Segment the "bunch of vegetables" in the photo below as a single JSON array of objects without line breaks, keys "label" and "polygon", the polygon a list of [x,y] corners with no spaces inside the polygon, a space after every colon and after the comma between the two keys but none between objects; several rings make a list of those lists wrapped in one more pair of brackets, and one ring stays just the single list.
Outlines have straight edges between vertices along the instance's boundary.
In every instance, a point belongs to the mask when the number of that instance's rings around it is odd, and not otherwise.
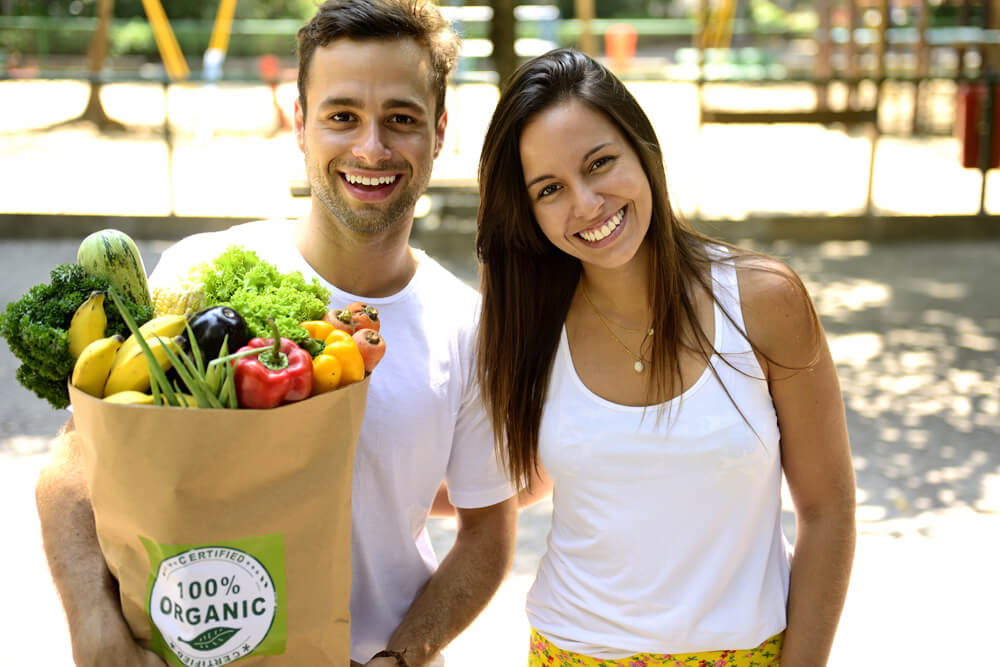
[{"label": "bunch of vegetables", "polygon": [[322,341],[313,360],[313,394],[322,393],[359,380],[372,371],[385,354],[385,341],[381,336],[377,308],[355,301],[346,308],[327,312],[323,319],[303,322],[301,324],[313,341]]},{"label": "bunch of vegetables", "polygon": [[[5,338],[13,354],[22,362],[15,375],[18,382],[57,409],[65,408],[69,403],[67,384],[75,363],[93,332],[100,329],[100,337],[125,336],[129,332],[122,315],[126,312],[138,323],[147,323],[153,313],[141,259],[133,241],[117,230],[106,230],[88,236],[80,246],[76,264],[60,264],[52,269],[49,283],[34,286],[19,300],[9,303],[0,316],[0,336]],[[115,304],[103,304],[103,294],[112,286],[120,290],[123,311]]]},{"label": "bunch of vegetables", "polygon": [[132,239],[118,230],[104,230],[88,236],[80,245],[77,264],[57,266],[51,273],[52,283],[35,287],[0,314],[0,333],[23,363],[16,373],[19,382],[59,409],[69,405],[67,382],[87,393],[110,402],[209,408],[266,408],[301,399],[360,380],[375,367],[386,347],[378,332],[377,310],[361,303],[328,313],[329,292],[315,279],[308,283],[299,272],[283,274],[252,252],[233,245],[213,261],[200,265],[175,285],[149,292],[143,262]]},{"label": "bunch of vegetables", "polygon": [[156,287],[153,296],[157,315],[170,314],[182,314],[188,316],[208,306],[228,305],[242,315],[253,337],[268,337],[272,334],[267,318],[274,319],[282,335],[300,344],[308,342],[308,333],[298,325],[302,321],[323,318],[331,295],[315,278],[308,282],[298,271],[282,273],[273,265],[264,261],[254,252],[238,246],[231,246],[212,261],[193,267],[187,275],[179,276],[172,285]]},{"label": "bunch of vegetables", "polygon": [[[265,409],[300,400],[359,381],[372,371],[384,354],[385,344],[378,332],[366,329],[351,335],[323,321],[302,322],[309,334],[315,356],[291,340],[281,336],[274,318],[267,318],[273,334],[270,338],[249,337],[247,322],[229,306],[216,306],[197,313],[184,323],[186,335],[166,340],[156,334],[144,339],[142,330],[129,320],[132,336],[147,361],[141,385],[110,388],[116,373],[113,366],[105,382],[102,395],[105,401],[183,407]],[[87,385],[77,383],[74,373],[74,385],[88,392]],[[311,337],[319,334],[327,335],[322,341]],[[229,354],[230,342],[239,349]],[[118,296],[112,291],[112,299],[118,302]],[[168,373],[171,369],[177,373],[172,378]],[[183,317],[166,315],[160,318]]]}]

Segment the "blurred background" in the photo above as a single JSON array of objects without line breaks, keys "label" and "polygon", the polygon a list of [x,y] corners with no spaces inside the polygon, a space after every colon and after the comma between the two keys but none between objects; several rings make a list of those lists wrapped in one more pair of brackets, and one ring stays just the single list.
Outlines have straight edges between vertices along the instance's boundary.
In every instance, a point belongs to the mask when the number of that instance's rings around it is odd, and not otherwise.
[{"label": "blurred background", "polygon": [[[439,0],[465,41],[448,95],[449,125],[428,193],[419,203],[413,239],[473,286],[478,278],[473,248],[478,197],[475,176],[481,143],[501,85],[517,63],[558,46],[575,46],[602,60],[621,77],[648,113],[662,142],[674,207],[702,231],[779,256],[803,276],[825,327],[842,384],[858,484],[859,551],[831,666],[990,664],[1000,595],[996,556],[1000,546],[1000,222],[998,67],[1000,63],[1000,0],[562,0],[545,3],[496,0],[479,4]],[[0,307],[46,279],[52,265],[74,261],[79,242],[87,233],[112,226],[136,237],[148,271],[173,239],[255,218],[299,216],[309,208],[308,185],[289,123],[296,91],[295,31],[315,11],[312,0],[0,0],[0,231]],[[0,665],[70,665],[68,636],[42,554],[31,490],[52,438],[66,417],[15,383],[16,359],[0,344],[0,495],[10,547],[0,557],[12,603],[0,606],[0,626],[19,639],[0,648]],[[543,503],[521,512],[515,569],[482,617],[445,651],[449,667],[523,665],[527,632],[522,603],[547,537],[551,506]],[[454,522],[432,520],[429,531],[439,554],[454,540]],[[794,517],[786,497],[783,529],[794,537]]]},{"label": "blurred background", "polygon": [[[991,169],[1000,155],[999,105],[994,98],[1000,31],[1000,4],[994,0],[576,0],[531,4],[502,0],[479,5],[440,0],[465,42],[449,95],[450,127],[429,196],[421,206],[421,229],[462,229],[476,205],[475,164],[499,85],[520,61],[558,46],[575,46],[602,60],[626,81],[652,118],[663,144],[674,203],[691,221],[733,221],[782,226],[797,218],[837,218],[840,235],[888,233],[877,219],[914,219],[908,235],[940,215],[950,220],[950,233],[981,233],[985,216],[1000,208],[1000,190]],[[174,221],[298,215],[308,203],[300,156],[288,134],[295,89],[295,31],[313,11],[313,0],[0,0],[0,213],[138,216]],[[1,232],[27,233],[18,218],[3,217]],[[61,222],[34,217],[36,233]]]}]

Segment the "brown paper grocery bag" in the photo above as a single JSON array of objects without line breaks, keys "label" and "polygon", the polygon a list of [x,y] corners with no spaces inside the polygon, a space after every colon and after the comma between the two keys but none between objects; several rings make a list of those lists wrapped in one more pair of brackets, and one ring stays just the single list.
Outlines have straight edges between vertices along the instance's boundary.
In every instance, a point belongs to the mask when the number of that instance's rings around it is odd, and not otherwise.
[{"label": "brown paper grocery bag", "polygon": [[228,410],[109,404],[70,387],[77,436],[80,440],[100,545],[110,570],[119,582],[124,616],[136,638],[175,665],[206,667],[241,661],[240,665],[348,666],[350,645],[350,507],[353,459],[367,396],[368,380],[271,410]]}]

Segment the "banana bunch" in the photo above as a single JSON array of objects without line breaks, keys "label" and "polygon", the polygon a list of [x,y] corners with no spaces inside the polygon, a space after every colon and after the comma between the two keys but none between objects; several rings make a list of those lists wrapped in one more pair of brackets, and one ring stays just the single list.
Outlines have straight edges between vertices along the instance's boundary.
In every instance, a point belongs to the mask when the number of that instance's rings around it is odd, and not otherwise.
[{"label": "banana bunch", "polygon": [[[153,399],[147,392],[150,387],[150,367],[135,333],[126,340],[121,336],[104,337],[107,320],[104,308],[104,292],[95,292],[75,312],[68,331],[71,353],[76,358],[70,383],[90,395],[118,403],[151,404]],[[152,319],[138,329],[138,333],[148,344],[161,368],[168,371],[171,364],[166,349],[176,352],[178,348],[174,338],[183,331],[187,320],[183,315],[164,315]]]}]

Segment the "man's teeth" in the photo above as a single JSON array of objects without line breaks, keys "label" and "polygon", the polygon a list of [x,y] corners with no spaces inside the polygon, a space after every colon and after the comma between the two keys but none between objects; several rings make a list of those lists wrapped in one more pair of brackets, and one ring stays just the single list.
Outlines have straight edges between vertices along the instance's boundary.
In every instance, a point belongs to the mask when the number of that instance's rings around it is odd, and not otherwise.
[{"label": "man's teeth", "polygon": [[624,215],[625,209],[621,208],[614,216],[608,220],[599,228],[595,230],[586,230],[578,234],[580,237],[589,242],[596,242],[605,238],[615,230],[622,222]]},{"label": "man's teeth", "polygon": [[393,183],[397,179],[397,175],[377,177],[369,177],[350,174],[345,174],[345,178],[349,183],[357,185],[374,186],[385,185]]}]

